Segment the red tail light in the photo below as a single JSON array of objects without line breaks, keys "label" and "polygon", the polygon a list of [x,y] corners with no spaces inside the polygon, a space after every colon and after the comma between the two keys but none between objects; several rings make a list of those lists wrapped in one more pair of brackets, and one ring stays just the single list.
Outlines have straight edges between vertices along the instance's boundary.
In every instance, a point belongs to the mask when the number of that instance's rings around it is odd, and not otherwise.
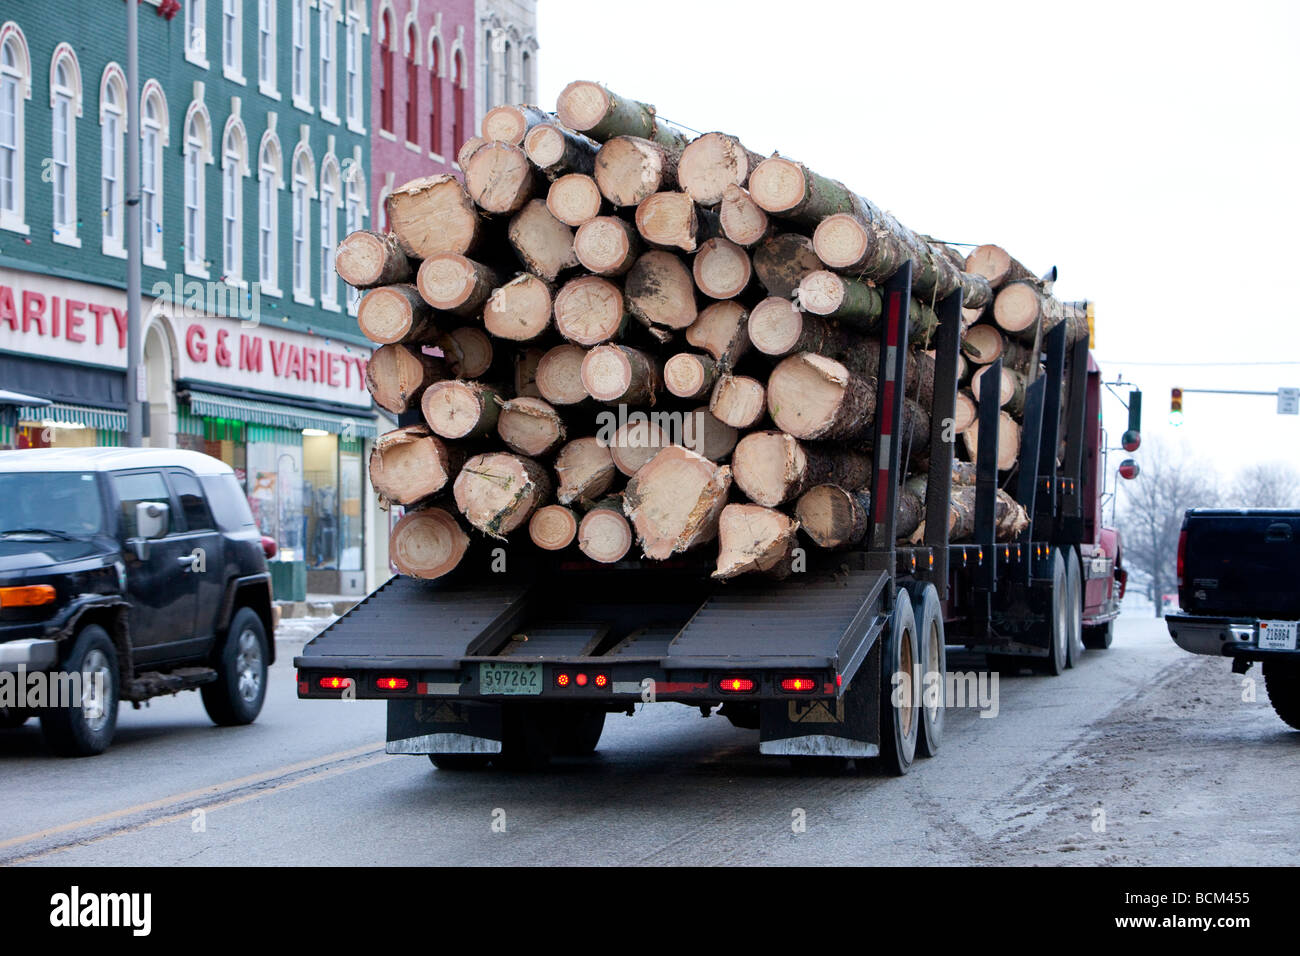
[{"label": "red tail light", "polygon": [[560,687],[567,687],[571,681],[570,675],[567,673],[558,673],[555,678],[556,685]]},{"label": "red tail light", "polygon": [[381,690],[403,690],[408,689],[409,685],[408,679],[401,677],[382,677],[377,680],[377,687]]},{"label": "red tail light", "polygon": [[353,682],[351,678],[338,676],[327,676],[319,679],[318,685],[323,689],[330,690],[343,690],[353,686]]},{"label": "red tail light", "polygon": [[604,688],[608,686],[609,680],[608,675],[601,673],[594,676],[594,684],[599,688]]},{"label": "red tail light", "polygon": [[261,536],[261,543],[265,556],[268,560],[275,557],[278,551],[278,546],[275,540],[267,536]]},{"label": "red tail light", "polygon": [[588,682],[588,676],[584,673],[578,673],[575,678],[575,683],[579,686],[585,686]]},{"label": "red tail light", "polygon": [[752,679],[740,677],[723,678],[720,684],[721,691],[735,693],[745,693],[752,692],[755,688],[755,683]]},{"label": "red tail light", "polygon": [[1176,566],[1176,571],[1177,585],[1180,589],[1183,585],[1187,537],[1187,532],[1185,528],[1180,531],[1177,551]]},{"label": "red tail light", "polygon": [[781,684],[782,691],[793,692],[809,692],[815,689],[816,683],[812,677],[793,677],[782,679]]}]

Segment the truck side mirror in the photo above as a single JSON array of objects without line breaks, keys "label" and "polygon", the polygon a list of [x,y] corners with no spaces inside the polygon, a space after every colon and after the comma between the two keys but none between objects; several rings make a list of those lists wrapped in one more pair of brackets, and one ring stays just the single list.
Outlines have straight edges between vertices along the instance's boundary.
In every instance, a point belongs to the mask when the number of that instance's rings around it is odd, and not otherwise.
[{"label": "truck side mirror", "polygon": [[135,505],[137,535],[129,541],[138,559],[144,561],[148,559],[148,541],[164,537],[169,527],[169,505],[165,503],[144,501]]}]

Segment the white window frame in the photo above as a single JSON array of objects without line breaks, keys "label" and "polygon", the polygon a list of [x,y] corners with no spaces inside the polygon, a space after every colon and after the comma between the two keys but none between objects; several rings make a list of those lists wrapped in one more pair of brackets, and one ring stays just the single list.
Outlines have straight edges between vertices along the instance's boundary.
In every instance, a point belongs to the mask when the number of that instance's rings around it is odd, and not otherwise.
[{"label": "white window frame", "polygon": [[338,221],[343,199],[341,178],[338,163],[333,155],[327,154],[322,163],[319,200],[320,214],[319,245],[320,259],[320,302],[322,308],[332,311],[341,311],[339,292],[339,281],[333,266],[334,252],[339,242]]},{"label": "white window frame", "polygon": [[222,54],[223,74],[226,79],[243,85],[247,82],[243,72],[243,12],[244,0],[222,0]]},{"label": "white window frame", "polygon": [[361,12],[358,8],[359,0],[347,0],[345,32],[345,103],[347,128],[351,131],[361,135],[367,134],[364,120],[367,89],[363,77],[365,36],[368,32]]},{"label": "white window frame", "polygon": [[249,175],[247,135],[241,120],[233,115],[228,121],[223,137],[222,162],[222,276],[227,285],[243,287],[247,285],[244,276],[244,178]]},{"label": "white window frame", "polygon": [[207,55],[206,0],[184,0],[183,6],[184,16],[184,43],[186,60],[206,70],[210,67]]},{"label": "white window frame", "polygon": [[[157,81],[151,80],[144,84],[141,97],[141,225],[143,262],[146,266],[167,269],[164,253],[163,210],[164,195],[163,148],[169,144],[169,126],[165,95]],[[154,217],[151,223],[148,215],[149,206],[153,205]],[[155,115],[150,118],[148,106],[153,103]],[[153,172],[152,185],[148,174],[151,167]]]},{"label": "white window frame", "polygon": [[277,138],[269,132],[263,139],[259,151],[258,184],[258,277],[259,291],[263,294],[279,297],[283,294],[279,286],[279,191],[283,189],[282,156]]},{"label": "white window frame", "polygon": [[260,94],[279,100],[280,96],[277,86],[278,72],[278,0],[258,0],[259,15],[258,34],[258,84]]},{"label": "white window frame", "polygon": [[186,119],[182,151],[184,159],[183,168],[183,212],[182,221],[184,253],[184,267],[186,274],[205,279],[209,278],[206,254],[206,166],[212,162],[212,140],[210,120],[204,107],[199,103],[192,106]]},{"label": "white window frame", "polygon": [[100,83],[99,122],[101,129],[101,250],[102,254],[125,259],[125,204],[124,195],[125,181],[126,109],[127,93],[124,73],[118,63],[110,62],[105,69]]},{"label": "white window frame", "polygon": [[336,124],[340,122],[338,97],[339,91],[337,54],[338,50],[338,34],[337,25],[339,18],[336,0],[317,0],[319,19],[319,84],[318,94],[321,118]]},{"label": "white window frame", "polygon": [[77,187],[78,170],[77,159],[77,121],[82,115],[82,86],[78,61],[71,47],[65,43],[56,48],[51,60],[50,77],[50,102],[52,113],[51,157],[52,217],[53,241],[79,249]]},{"label": "white window frame", "polygon": [[[366,181],[359,162],[354,161],[348,165],[344,185],[344,235],[363,229],[367,214],[365,207]],[[356,317],[362,292],[348,285],[346,292],[347,313]]]},{"label": "white window frame", "polygon": [[301,144],[295,151],[290,171],[291,183],[291,279],[294,302],[314,307],[315,301],[311,294],[311,262],[313,257],[311,251],[311,207],[315,194],[314,162],[309,149]]},{"label": "white window frame", "polygon": [[26,40],[21,30],[12,20],[0,25],[0,64],[6,59],[12,60],[10,64],[0,66],[0,97],[7,96],[12,98],[13,120],[12,143],[0,148],[12,150],[11,191],[11,203],[6,204],[4,197],[0,193],[0,228],[24,235],[31,234],[25,218],[25,101],[31,99],[31,64]]},{"label": "white window frame", "polygon": [[291,10],[291,97],[294,107],[308,113],[314,113],[310,98],[311,84],[311,35],[310,0],[290,0]]}]

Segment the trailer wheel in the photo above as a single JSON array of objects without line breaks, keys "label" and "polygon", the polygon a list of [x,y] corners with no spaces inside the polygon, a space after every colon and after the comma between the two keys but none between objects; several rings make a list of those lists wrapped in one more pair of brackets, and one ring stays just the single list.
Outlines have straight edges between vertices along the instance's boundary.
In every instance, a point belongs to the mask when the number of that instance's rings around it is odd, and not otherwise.
[{"label": "trailer wheel", "polygon": [[606,712],[602,709],[587,707],[566,708],[556,715],[557,728],[556,732],[555,753],[567,756],[587,756],[595,751],[602,733],[606,718]]},{"label": "trailer wheel", "polygon": [[923,757],[934,757],[938,752],[941,742],[946,706],[945,692],[946,684],[946,650],[943,614],[937,591],[933,584],[926,584],[914,600],[914,615],[916,620],[921,662],[921,709],[922,717],[918,751]]},{"label": "trailer wheel", "polygon": [[1102,650],[1108,648],[1112,645],[1114,624],[1113,620],[1103,625],[1088,626],[1082,629],[1082,641],[1085,647],[1092,650]]},{"label": "trailer wheel", "polygon": [[1082,579],[1079,554],[1072,547],[1067,550],[1066,566],[1067,584],[1067,615],[1068,629],[1067,652],[1067,667],[1073,667],[1081,659],[1085,645],[1082,640],[1082,610],[1083,606]]},{"label": "trailer wheel", "polygon": [[881,733],[880,756],[888,773],[900,776],[908,772],[915,757],[922,719],[922,709],[915,697],[916,688],[920,687],[921,654],[912,602],[905,591],[900,590],[882,650]]},{"label": "trailer wheel", "polygon": [[1270,701],[1275,711],[1281,719],[1294,729],[1300,730],[1300,668],[1279,662],[1265,662],[1264,667],[1265,682]]},{"label": "trailer wheel", "polygon": [[1046,658],[1038,661],[1043,672],[1050,676],[1058,676],[1068,667],[1070,634],[1069,625],[1069,602],[1070,598],[1066,565],[1062,549],[1056,547],[1052,556],[1051,612],[1049,624],[1050,633],[1049,652]]},{"label": "trailer wheel", "polygon": [[430,761],[438,770],[447,771],[477,771],[485,769],[489,766],[493,755],[487,754],[428,754]]}]

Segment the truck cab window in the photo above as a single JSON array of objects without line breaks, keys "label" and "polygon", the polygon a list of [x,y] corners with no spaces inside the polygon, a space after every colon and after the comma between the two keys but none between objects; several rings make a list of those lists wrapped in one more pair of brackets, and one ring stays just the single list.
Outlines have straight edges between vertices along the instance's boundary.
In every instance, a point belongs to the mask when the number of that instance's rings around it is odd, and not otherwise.
[{"label": "truck cab window", "polygon": [[190,474],[182,472],[169,472],[169,478],[179,500],[187,530],[191,531],[204,530],[212,530],[215,526],[201,487],[197,478]]},{"label": "truck cab window", "polygon": [[[138,535],[136,521],[136,505],[141,502],[156,502],[170,505],[171,501],[170,495],[161,473],[157,472],[145,472],[147,473],[113,474],[113,484],[119,500],[123,536],[129,538]],[[169,515],[167,533],[172,533],[171,520]]]}]

